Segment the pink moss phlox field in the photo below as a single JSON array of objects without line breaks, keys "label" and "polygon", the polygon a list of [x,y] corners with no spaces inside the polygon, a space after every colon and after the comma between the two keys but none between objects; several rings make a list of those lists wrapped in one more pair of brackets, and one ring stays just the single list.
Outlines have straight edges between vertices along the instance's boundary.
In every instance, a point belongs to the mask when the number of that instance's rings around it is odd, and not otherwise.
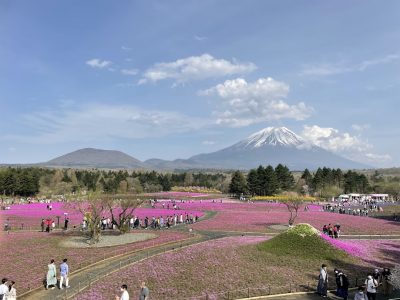
[{"label": "pink moss phlox field", "polygon": [[[49,218],[57,222],[57,216],[60,216],[60,222],[61,224],[66,216],[70,219],[70,224],[76,225],[81,223],[83,217],[78,210],[68,204],[61,202],[55,202],[50,204],[52,205],[52,210],[47,209],[48,204],[44,203],[19,204],[11,205],[9,210],[1,210],[0,213],[1,220],[4,222],[9,219],[10,226],[20,228],[23,223],[25,228],[39,228],[42,217],[45,219]],[[174,211],[171,206],[170,210],[159,208],[151,209],[153,208],[139,208],[134,211],[134,214],[140,218],[150,217],[164,217],[171,216],[175,214],[181,214],[185,215],[187,214],[200,217],[204,215],[203,212],[190,209],[184,209],[183,207],[178,211]],[[108,217],[109,213],[105,212],[103,217]]]},{"label": "pink moss phlox field", "polygon": [[61,234],[52,234],[37,232],[19,232],[7,234],[0,233],[0,256],[2,260],[1,276],[6,276],[11,280],[18,282],[18,290],[21,294],[29,288],[39,287],[47,271],[47,265],[51,259],[55,259],[58,266],[63,258],[67,258],[72,272],[81,267],[86,266],[106,258],[170,242],[184,239],[189,237],[186,233],[166,230],[164,231],[155,231],[158,237],[153,239],[134,243],[111,247],[95,248],[64,248],[59,245],[61,241],[66,238]]},{"label": "pink moss phlox field", "polygon": [[362,245],[349,241],[345,241],[337,239],[332,238],[325,234],[320,234],[321,239],[322,238],[330,244],[335,247],[344,251],[350,255],[361,258],[366,256],[365,255],[367,254],[364,247]]},{"label": "pink moss phlox field", "polygon": [[[200,222],[194,225],[193,228],[201,230],[219,230],[236,231],[259,232],[265,232],[270,225],[281,224],[287,224],[290,214],[284,205],[276,203],[213,203],[202,201],[204,202],[184,203],[185,207],[192,207],[199,210],[211,210],[219,212],[214,218]],[[317,207],[309,207],[308,212],[301,208],[295,223],[308,223],[320,230],[326,224],[340,224],[342,234],[381,234],[383,231],[386,234],[398,234],[400,229],[399,225],[387,220],[380,219],[369,217],[364,217],[342,214],[332,213],[320,211]]]},{"label": "pink moss phlox field", "polygon": [[206,197],[210,195],[205,193],[187,192],[176,192],[170,191],[168,192],[161,192],[148,194],[149,196],[162,197],[194,197],[192,198],[201,197]]},{"label": "pink moss phlox field", "polygon": [[368,263],[374,267],[379,267],[381,268],[385,267],[392,266],[400,261],[400,240],[379,240],[375,239],[357,240],[340,240],[331,238],[324,234],[319,235],[330,244],[336,248],[344,251],[350,255],[359,258]]},{"label": "pink moss phlox field", "polygon": [[[238,279],[242,273],[239,270],[230,276],[216,276],[216,270],[222,271],[227,267],[226,263],[230,264],[229,268],[234,268],[235,261],[242,259],[235,251],[238,246],[254,244],[267,240],[267,237],[241,236],[239,237],[229,237],[217,240],[205,242],[176,251],[170,252],[150,258],[144,261],[129,266],[111,275],[113,279],[105,278],[101,279],[80,295],[75,299],[86,300],[90,300],[94,297],[99,300],[113,299],[119,283],[125,283],[128,285],[132,298],[136,298],[136,293],[139,289],[139,284],[141,280],[146,280],[150,289],[151,299],[171,299],[191,297],[204,295],[204,291],[196,291],[196,289],[203,288],[207,285],[209,294],[224,290],[228,284],[237,287]],[[191,274],[191,278],[182,278],[183,274]],[[181,281],[185,281],[185,288],[179,289],[183,285]]]}]

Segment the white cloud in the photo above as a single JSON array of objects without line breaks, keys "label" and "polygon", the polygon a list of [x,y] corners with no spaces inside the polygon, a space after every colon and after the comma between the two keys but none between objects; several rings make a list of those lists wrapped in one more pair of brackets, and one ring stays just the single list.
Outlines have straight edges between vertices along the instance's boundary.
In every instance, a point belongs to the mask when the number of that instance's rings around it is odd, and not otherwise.
[{"label": "white cloud", "polygon": [[28,115],[24,115],[22,119],[29,127],[32,132],[23,136],[9,135],[3,138],[13,140],[49,144],[82,141],[89,141],[110,140],[118,138],[127,139],[135,139],[140,138],[165,136],[170,134],[187,132],[207,126],[207,121],[191,117],[172,111],[147,110],[128,105],[114,105],[91,103],[62,110],[58,109],[53,110],[33,112]]},{"label": "white cloud", "polygon": [[220,101],[220,106],[218,110],[214,112],[217,124],[225,125],[233,127],[239,127],[267,121],[283,119],[285,118],[299,120],[304,120],[312,113],[313,109],[307,106],[302,102],[292,105],[288,104],[284,100],[287,96],[289,92],[289,86],[283,82],[277,81],[269,77],[267,78],[261,78],[254,82],[248,83],[244,78],[239,78],[232,80],[227,80],[223,83],[201,92],[200,95],[211,96],[216,96]]},{"label": "white cloud", "polygon": [[370,125],[368,124],[352,124],[352,128],[356,131],[361,132],[370,128]]},{"label": "white cloud", "polygon": [[206,140],[201,143],[204,145],[213,145],[217,143],[214,141]]},{"label": "white cloud", "polygon": [[195,35],[194,38],[195,40],[199,41],[203,41],[207,39],[207,37]]},{"label": "white cloud", "polygon": [[373,66],[383,64],[387,64],[400,59],[400,55],[396,54],[390,54],[382,57],[369,60],[365,60],[359,63],[355,64],[343,63],[344,62],[338,63],[329,63],[315,64],[307,65],[303,66],[303,70],[300,73],[300,75],[319,76],[327,76],[345,73],[352,72],[361,72]]},{"label": "white cloud", "polygon": [[112,63],[111,61],[96,59],[98,58],[96,58],[86,61],[86,64],[90,66],[90,67],[102,69],[110,66]]},{"label": "white cloud", "polygon": [[121,46],[121,50],[126,51],[131,51],[132,49],[132,48],[125,46]]},{"label": "white cloud", "polygon": [[126,75],[133,76],[138,74],[139,72],[139,70],[137,69],[121,69],[121,73],[124,75]]},{"label": "white cloud", "polygon": [[301,134],[304,140],[312,145],[316,145],[322,148],[344,156],[353,160],[365,163],[379,163],[386,162],[392,158],[386,154],[378,154],[372,153],[373,147],[369,142],[365,140],[360,136],[354,136],[346,132],[341,132],[337,129],[328,127],[321,127],[316,125],[310,126],[305,125]]},{"label": "white cloud", "polygon": [[143,77],[140,79],[139,84],[143,84],[149,82],[155,82],[167,79],[171,79],[178,83],[182,83],[195,80],[201,80],[209,78],[216,78],[231,75],[248,73],[256,69],[256,66],[252,63],[240,63],[235,61],[231,62],[227,60],[214,58],[214,57],[208,54],[204,54],[200,56],[193,56],[177,60],[173,62],[166,62],[158,63],[144,72]]}]

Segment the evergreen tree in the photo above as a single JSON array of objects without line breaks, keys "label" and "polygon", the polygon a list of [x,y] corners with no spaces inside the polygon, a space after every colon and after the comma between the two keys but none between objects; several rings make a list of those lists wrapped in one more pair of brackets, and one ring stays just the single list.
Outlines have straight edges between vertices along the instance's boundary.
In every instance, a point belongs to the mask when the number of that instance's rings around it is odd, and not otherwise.
[{"label": "evergreen tree", "polygon": [[313,176],[312,175],[308,169],[306,168],[303,173],[301,177],[302,180],[303,178],[305,182],[308,187],[311,187],[312,185]]},{"label": "evergreen tree", "polygon": [[283,166],[282,164],[278,164],[276,168],[275,167],[275,172],[278,182],[278,188],[283,191],[288,191],[293,188],[294,182],[294,178],[287,166]]},{"label": "evergreen tree", "polygon": [[251,169],[248,174],[247,177],[247,184],[249,191],[252,196],[256,195],[258,191],[258,183],[259,185],[258,178],[258,174],[256,170],[255,169]]},{"label": "evergreen tree", "polygon": [[229,191],[231,194],[235,194],[238,198],[242,194],[246,194],[247,192],[247,183],[245,178],[242,172],[238,171],[235,171],[232,177],[231,182],[229,186]]},{"label": "evergreen tree", "polygon": [[265,178],[263,184],[265,192],[265,195],[270,196],[274,195],[277,191],[279,186],[278,184],[278,180],[273,167],[269,165],[265,169]]}]

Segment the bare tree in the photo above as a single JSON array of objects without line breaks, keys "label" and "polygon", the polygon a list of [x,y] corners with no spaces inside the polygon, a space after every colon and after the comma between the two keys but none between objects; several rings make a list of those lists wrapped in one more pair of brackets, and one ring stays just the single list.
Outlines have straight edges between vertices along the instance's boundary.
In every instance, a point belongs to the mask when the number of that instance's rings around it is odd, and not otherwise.
[{"label": "bare tree", "polygon": [[121,234],[123,234],[129,231],[129,219],[133,217],[134,210],[142,205],[145,200],[144,198],[138,199],[140,198],[135,198],[115,199],[108,197],[107,201],[106,199],[107,206],[111,216],[112,222],[117,228]]},{"label": "bare tree", "polygon": [[278,201],[286,206],[290,214],[289,221],[288,219],[289,227],[293,225],[298,215],[298,212],[301,206],[304,202],[304,200],[302,197],[294,196],[285,196],[278,200]]},{"label": "bare tree", "polygon": [[87,201],[81,202],[76,202],[75,205],[76,209],[83,215],[83,217],[87,224],[88,228],[87,232],[90,240],[90,244],[94,244],[99,242],[101,234],[101,220],[103,215],[107,209],[107,203],[100,198],[98,193],[88,193]]}]

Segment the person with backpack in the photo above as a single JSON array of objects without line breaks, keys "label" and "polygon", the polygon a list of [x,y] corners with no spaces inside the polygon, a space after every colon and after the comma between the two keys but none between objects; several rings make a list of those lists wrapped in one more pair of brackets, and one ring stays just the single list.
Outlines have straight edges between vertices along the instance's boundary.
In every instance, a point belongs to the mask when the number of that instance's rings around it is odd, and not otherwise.
[{"label": "person with backpack", "polygon": [[345,300],[349,299],[348,298],[349,281],[347,275],[346,275],[341,271],[339,271],[338,276],[338,285],[339,283],[338,290],[338,296],[343,298]]},{"label": "person with backpack", "polygon": [[376,297],[378,284],[377,280],[374,279],[372,275],[368,275],[367,279],[366,279],[365,283],[367,294],[368,300],[376,300]]}]

